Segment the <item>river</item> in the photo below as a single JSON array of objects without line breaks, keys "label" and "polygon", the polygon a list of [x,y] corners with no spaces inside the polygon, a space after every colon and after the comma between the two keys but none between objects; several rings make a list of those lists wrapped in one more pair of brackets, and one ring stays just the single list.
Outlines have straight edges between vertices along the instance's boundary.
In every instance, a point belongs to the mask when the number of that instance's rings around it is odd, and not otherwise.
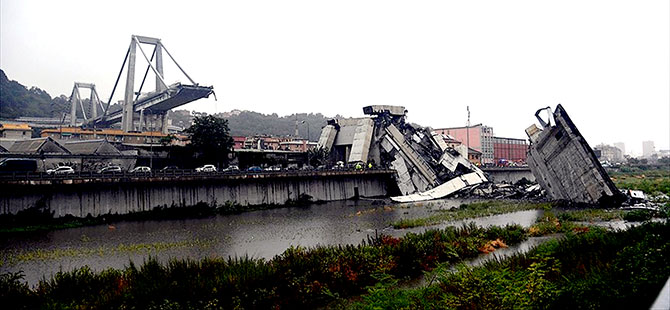
[{"label": "river", "polygon": [[460,225],[474,220],[480,226],[503,225],[514,223],[529,227],[542,212],[533,210],[456,222],[444,223],[436,226],[399,230],[393,229],[389,224],[397,219],[425,217],[438,210],[452,208],[474,200],[447,199],[423,203],[386,205],[381,201],[365,200],[332,202],[304,207],[281,208],[199,219],[148,221],[132,221],[44,232],[5,235],[0,242],[0,273],[22,271],[25,276],[24,280],[33,285],[44,277],[48,279],[60,270],[67,271],[87,265],[93,270],[98,271],[108,268],[122,268],[132,262],[138,265],[151,256],[162,262],[172,259],[198,259],[208,257],[238,257],[245,256],[268,259],[280,254],[290,246],[312,247],[318,245],[357,244],[376,233],[401,236],[409,232],[421,232],[430,228],[439,228],[449,225]]}]

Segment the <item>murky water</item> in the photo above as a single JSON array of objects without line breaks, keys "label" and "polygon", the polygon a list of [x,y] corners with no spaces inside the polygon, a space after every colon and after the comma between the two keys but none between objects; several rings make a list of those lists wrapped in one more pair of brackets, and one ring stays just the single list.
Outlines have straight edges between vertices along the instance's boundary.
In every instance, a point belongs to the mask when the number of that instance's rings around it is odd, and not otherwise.
[{"label": "murky water", "polygon": [[525,211],[464,221],[451,222],[429,227],[421,227],[404,230],[394,230],[389,224],[397,219],[425,217],[438,210],[452,208],[470,200],[449,199],[419,204],[397,204],[390,206],[367,201],[340,201],[300,208],[283,208],[250,212],[237,215],[219,216],[211,218],[170,221],[121,222],[114,224],[18,235],[0,241],[0,273],[23,270],[27,283],[35,284],[43,277],[49,278],[60,270],[70,270],[87,265],[97,271],[108,268],[122,268],[132,262],[139,265],[150,256],[164,262],[173,258],[237,257],[246,256],[268,259],[280,254],[290,246],[312,247],[317,245],[356,244],[377,232],[395,236],[453,225],[460,225],[472,221],[482,226],[503,225],[514,223],[530,226],[542,211]]}]

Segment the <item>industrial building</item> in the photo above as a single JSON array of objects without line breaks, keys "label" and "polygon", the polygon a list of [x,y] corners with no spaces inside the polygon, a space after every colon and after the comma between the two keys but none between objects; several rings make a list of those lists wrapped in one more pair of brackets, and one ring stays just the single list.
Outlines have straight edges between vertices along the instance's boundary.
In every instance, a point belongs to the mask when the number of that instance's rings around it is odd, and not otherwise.
[{"label": "industrial building", "polygon": [[600,154],[599,159],[601,162],[606,161],[610,163],[624,163],[624,157],[622,151],[618,148],[610,145],[600,144],[595,147],[593,150]]},{"label": "industrial building", "polygon": [[507,165],[524,165],[527,161],[528,144],[527,140],[514,138],[493,137],[494,163],[497,165],[509,166]]},{"label": "industrial building", "polygon": [[21,140],[22,139],[30,139],[32,134],[32,128],[27,124],[0,123],[0,138],[9,139]]},{"label": "industrial building", "polygon": [[[41,137],[50,137],[54,139],[66,141],[71,140],[94,140],[103,139],[111,142],[136,145],[147,144],[160,144],[162,139],[167,137],[168,135],[158,131],[132,132],[124,132],[119,129],[87,129],[76,127],[63,127],[65,128],[49,129],[42,130]],[[177,139],[170,142],[174,145],[185,145],[188,137],[181,135],[174,135]]]},{"label": "industrial building", "polygon": [[471,148],[481,152],[483,156],[481,160],[482,164],[493,164],[494,162],[493,128],[480,124],[462,127],[454,127],[434,129],[435,132],[450,136]]}]

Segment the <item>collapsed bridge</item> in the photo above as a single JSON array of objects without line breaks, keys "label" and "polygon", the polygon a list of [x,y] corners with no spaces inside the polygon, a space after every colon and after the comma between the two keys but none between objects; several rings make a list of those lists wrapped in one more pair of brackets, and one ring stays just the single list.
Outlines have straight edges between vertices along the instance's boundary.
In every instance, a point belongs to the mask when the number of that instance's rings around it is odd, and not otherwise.
[{"label": "collapsed bridge", "polygon": [[[155,119],[150,123],[160,123],[161,131],[167,134],[168,126],[167,116],[169,110],[199,99],[205,98],[214,93],[213,86],[201,86],[192,79],[175,60],[163,44],[160,39],[142,36],[132,35],[130,44],[109,99],[103,108],[93,83],[75,83],[72,94],[70,98],[71,110],[70,126],[76,126],[76,117],[77,107],[81,108],[85,127],[108,127],[116,123],[121,123],[121,128],[124,132],[143,131],[147,124],[147,118]],[[163,50],[191,84],[183,84],[179,82],[168,85],[164,80]],[[110,111],[110,104],[122,75],[124,68],[126,69],[126,81],[123,104],[121,110]],[[137,52],[138,48],[147,64],[139,89],[135,92],[135,75]],[[146,93],[142,92],[150,69],[155,75],[155,90]],[[78,88],[91,88],[91,96],[88,107],[84,108]],[[142,47],[142,44],[154,46],[153,51],[150,58]],[[102,110],[102,114],[98,116],[97,110],[99,106]]]},{"label": "collapsed bridge", "polygon": [[442,137],[429,128],[417,127],[405,122],[406,112],[405,108],[400,106],[375,105],[362,108],[369,117],[350,119],[332,119],[323,129],[319,141],[319,147],[326,148],[335,159],[342,159],[348,163],[374,163],[396,171],[396,182],[400,191],[404,196],[392,197],[393,201],[401,202],[420,201],[441,198],[453,193],[465,187],[488,181],[484,173],[467,159],[467,149],[461,152],[447,146]]}]

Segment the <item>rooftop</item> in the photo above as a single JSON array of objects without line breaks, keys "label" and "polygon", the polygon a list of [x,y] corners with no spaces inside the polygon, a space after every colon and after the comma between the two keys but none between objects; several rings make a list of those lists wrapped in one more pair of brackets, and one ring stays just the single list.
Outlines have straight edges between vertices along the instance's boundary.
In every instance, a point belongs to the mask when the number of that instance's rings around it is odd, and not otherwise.
[{"label": "rooftop", "polygon": [[0,130],[32,130],[32,128],[27,124],[22,124],[24,123],[19,124],[5,123],[0,123]]}]

